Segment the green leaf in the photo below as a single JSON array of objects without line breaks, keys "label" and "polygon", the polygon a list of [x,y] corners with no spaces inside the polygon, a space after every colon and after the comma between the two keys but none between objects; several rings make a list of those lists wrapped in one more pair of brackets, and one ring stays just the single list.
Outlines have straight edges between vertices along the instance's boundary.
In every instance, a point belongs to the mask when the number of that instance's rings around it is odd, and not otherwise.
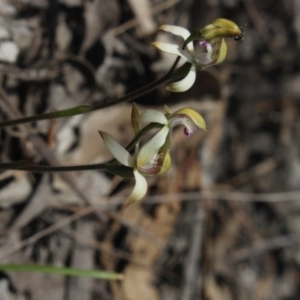
[{"label": "green leaf", "polygon": [[84,277],[99,279],[108,280],[123,280],[123,275],[118,273],[96,270],[74,269],[75,268],[58,267],[43,265],[18,264],[17,264],[5,264],[0,266],[0,271],[27,272],[36,272],[52,274],[71,276]]}]

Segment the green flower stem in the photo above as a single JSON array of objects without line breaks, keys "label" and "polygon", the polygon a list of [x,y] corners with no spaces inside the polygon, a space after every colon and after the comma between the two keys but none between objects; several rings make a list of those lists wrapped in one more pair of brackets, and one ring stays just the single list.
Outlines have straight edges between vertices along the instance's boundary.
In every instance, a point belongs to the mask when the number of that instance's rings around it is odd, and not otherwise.
[{"label": "green flower stem", "polygon": [[33,172],[41,173],[62,172],[77,171],[96,170],[100,170],[107,171],[122,177],[128,178],[133,177],[133,169],[122,165],[116,165],[111,163],[95,164],[80,165],[66,166],[49,166],[36,164],[31,162],[27,162],[21,161],[22,162],[0,163],[0,170],[17,170]]},{"label": "green flower stem", "polygon": [[[41,165],[31,162],[24,161],[16,162],[4,163],[0,163],[0,170],[17,170],[41,173],[61,172],[76,171],[99,170],[107,171],[120,176],[124,178],[128,178],[133,177],[133,169],[122,165],[115,165],[116,160],[114,159],[106,163],[92,164],[81,165],[63,166],[51,166]],[[150,123],[142,129],[126,147],[129,152],[133,147],[146,132],[153,129],[162,127],[162,125],[158,123]]]},{"label": "green flower stem", "polygon": [[52,274],[71,276],[95,278],[95,279],[114,280],[123,280],[123,275],[118,273],[96,270],[90,270],[78,269],[62,267],[58,267],[42,265],[19,264],[5,264],[0,266],[0,270],[3,271],[26,272],[36,272]]},{"label": "green flower stem", "polygon": [[[5,128],[3,127],[9,126],[42,120],[66,117],[78,115],[106,108],[124,102],[137,98],[145,94],[150,92],[163,84],[171,82],[178,80],[182,78],[187,74],[189,70],[185,64],[175,71],[170,72],[166,75],[160,79],[150,84],[128,94],[118,99],[105,103],[86,105],[79,106],[64,110],[47,113],[37,115],[18,119],[6,121],[0,123],[0,128]],[[172,68],[174,70],[174,64]]]},{"label": "green flower stem", "polygon": [[21,162],[0,163],[0,170],[18,170],[36,172],[56,172],[75,171],[96,170],[105,170],[105,164],[84,165],[68,166],[52,166],[40,165],[32,162],[20,161]]}]

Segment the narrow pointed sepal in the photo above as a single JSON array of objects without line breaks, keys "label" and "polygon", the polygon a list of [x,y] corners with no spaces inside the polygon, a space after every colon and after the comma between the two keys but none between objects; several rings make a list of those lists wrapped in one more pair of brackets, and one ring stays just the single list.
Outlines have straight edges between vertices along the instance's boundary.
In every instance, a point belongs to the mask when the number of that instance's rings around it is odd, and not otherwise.
[{"label": "narrow pointed sepal", "polygon": [[220,45],[218,50],[217,51],[216,56],[216,60],[214,64],[216,65],[222,63],[225,59],[227,55],[227,45],[224,39],[221,39],[220,41]]},{"label": "narrow pointed sepal", "polygon": [[158,28],[161,30],[165,30],[163,31],[169,32],[173,34],[182,37],[185,41],[190,35],[190,31],[185,28],[180,26],[170,25],[162,25]]},{"label": "narrow pointed sepal", "polygon": [[196,68],[195,64],[191,64],[190,72],[187,74],[188,75],[181,80],[173,83],[172,83],[166,87],[166,90],[177,93],[179,92],[183,92],[189,89],[194,83],[196,79]]},{"label": "narrow pointed sepal", "polygon": [[166,43],[158,41],[154,42],[151,44],[160,50],[167,53],[182,57],[183,58],[187,61],[191,63],[193,62],[193,58],[191,54],[184,50],[179,47],[178,45]]},{"label": "narrow pointed sepal", "polygon": [[171,166],[171,157],[169,151],[169,149],[165,154],[160,171],[158,174],[159,175],[165,175],[163,174],[167,173]]},{"label": "narrow pointed sepal", "polygon": [[[181,37],[185,40],[186,40],[190,37],[191,33],[185,28],[180,26],[168,25],[163,25],[158,28],[167,32],[169,32],[173,34]],[[194,48],[193,43],[189,42],[188,44],[187,42],[187,47],[189,51],[193,53],[194,52]]]},{"label": "narrow pointed sepal", "polygon": [[138,154],[137,159],[137,163],[136,161],[137,168],[141,168],[149,163],[157,154],[159,149],[162,147],[166,140],[166,138],[169,132],[169,130],[168,126],[164,126],[155,136],[142,147]]},{"label": "narrow pointed sepal", "polygon": [[164,105],[164,109],[167,115],[168,114],[172,114],[171,110],[170,109],[167,105]]},{"label": "narrow pointed sepal", "polygon": [[133,159],[127,150],[118,143],[111,135],[107,133],[102,131],[98,131],[103,140],[103,141],[110,152],[114,157],[117,160],[122,164],[128,167],[133,167],[134,163]]},{"label": "narrow pointed sepal", "polygon": [[140,122],[145,123],[158,123],[163,125],[167,124],[168,120],[166,118],[164,114],[156,110],[149,109],[139,115],[139,118]]},{"label": "narrow pointed sepal", "polygon": [[139,173],[138,170],[134,170],[133,175],[134,173],[135,181],[135,185],[133,190],[128,199],[126,203],[126,207],[139,201],[146,195],[148,186],[147,187],[147,182],[144,176]]}]

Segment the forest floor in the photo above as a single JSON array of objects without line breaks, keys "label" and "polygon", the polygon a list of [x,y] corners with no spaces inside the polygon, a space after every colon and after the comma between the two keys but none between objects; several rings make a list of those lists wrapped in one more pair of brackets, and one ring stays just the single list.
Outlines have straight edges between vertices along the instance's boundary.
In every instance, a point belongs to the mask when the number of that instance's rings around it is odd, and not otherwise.
[{"label": "forest floor", "polygon": [[[172,167],[165,176],[147,178],[149,186],[147,197],[139,203],[126,208],[124,204],[135,183],[100,171],[44,174],[10,170],[0,172],[0,263],[37,264],[119,272],[124,275],[123,281],[109,281],[36,273],[0,272],[0,299],[57,300],[112,299],[125,300],[298,300],[300,293],[300,100],[300,2],[279,0],[118,0],[0,0],[0,119],[6,120],[69,108],[84,104],[108,102],[151,82],[167,73],[174,60],[173,56],[160,53],[150,44],[154,41],[182,42],[158,30],[161,24],[180,25],[190,30],[210,24],[216,17],[228,18],[247,29],[244,41],[227,40],[228,56],[221,65],[198,72],[196,84],[186,93],[173,94],[160,88],[135,100],[141,111],[150,108],[162,111],[165,103],[174,111],[182,107],[192,107],[201,113],[207,122],[207,132],[199,130],[189,139],[182,134],[182,128],[174,130],[171,149]],[[113,107],[74,117],[42,121],[3,128],[0,132],[0,162],[30,161],[44,165],[79,165],[109,161],[111,157],[97,131],[108,131],[122,145],[128,144],[133,136],[130,120],[131,103],[125,103]]]}]

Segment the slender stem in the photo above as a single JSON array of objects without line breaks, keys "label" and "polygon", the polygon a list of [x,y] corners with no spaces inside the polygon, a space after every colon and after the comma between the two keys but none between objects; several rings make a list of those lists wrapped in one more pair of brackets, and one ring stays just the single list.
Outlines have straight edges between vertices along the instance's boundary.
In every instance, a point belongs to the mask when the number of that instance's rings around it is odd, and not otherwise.
[{"label": "slender stem", "polygon": [[124,102],[135,99],[145,94],[150,92],[156,88],[167,82],[171,80],[172,81],[178,79],[173,77],[178,77],[180,78],[184,75],[176,74],[176,76],[169,76],[173,74],[168,74],[154,82],[150,84],[128,94],[123,97],[117,99],[109,102],[87,105],[83,105],[64,110],[51,112],[28,117],[21,118],[13,120],[5,121],[0,123],[0,128],[5,128],[3,127],[9,126],[42,120],[66,117],[78,115],[109,107]]},{"label": "slender stem", "polygon": [[28,162],[22,161],[21,162],[17,162],[3,163],[0,164],[0,170],[18,170],[34,172],[42,173],[47,172],[56,172],[75,171],[96,170],[104,170],[105,168],[104,164],[96,164],[90,165],[92,164],[85,165],[63,166],[54,166],[40,165],[32,162]]},{"label": "slender stem", "polygon": [[128,101],[133,100],[141,96],[150,92],[156,88],[157,88],[163,84],[168,82],[170,79],[169,73],[161,78],[147,85],[128,94],[123,97],[120,98],[109,102],[104,103],[96,104],[92,106],[92,110],[96,110],[105,108],[113,106],[123,102],[127,102]]},{"label": "slender stem", "polygon": [[[129,167],[122,165],[117,165],[115,159],[113,159],[107,163],[91,164],[80,165],[64,166],[53,166],[41,165],[31,162],[24,161],[16,162],[4,163],[0,163],[0,170],[19,170],[40,173],[62,172],[75,171],[100,170],[108,171],[120,176],[125,177],[133,177],[133,169]],[[144,134],[150,130],[157,128],[161,128],[163,126],[158,123],[150,123],[141,130],[133,139],[126,148],[129,151],[139,140]]]},{"label": "slender stem", "polygon": [[[21,118],[13,120],[5,121],[0,123],[0,128],[5,128],[3,127],[9,126],[31,122],[42,120],[66,117],[78,115],[113,106],[114,105],[131,100],[133,100],[143,95],[148,93],[157,88],[163,84],[168,82],[172,82],[180,79],[186,75],[186,71],[187,69],[185,64],[174,72],[174,71],[180,60],[180,56],[178,56],[173,64],[171,68],[166,75],[150,84],[143,87],[126,95],[125,96],[109,102],[89,105],[83,105],[64,110],[41,114],[33,116]],[[196,38],[192,35],[183,43],[182,50],[186,47],[189,42],[193,41]]]},{"label": "slender stem", "polygon": [[0,170],[19,170],[33,172],[41,173],[56,172],[81,171],[92,170],[102,170],[114,173],[115,174],[120,174],[124,177],[132,177],[132,168],[121,165],[117,165],[109,163],[95,164],[80,165],[66,166],[51,166],[41,165],[30,162],[24,162],[23,161],[19,162],[0,163]]},{"label": "slender stem", "polygon": [[[175,69],[181,57],[177,57],[173,65],[169,71],[166,75],[150,84],[143,87],[126,95],[125,96],[109,102],[87,105],[83,105],[64,110],[51,112],[28,117],[5,121],[0,123],[0,128],[5,128],[3,127],[9,126],[31,122],[42,120],[66,117],[78,115],[109,107],[124,102],[128,101],[133,100],[143,95],[148,93],[162,85],[171,82],[178,80],[185,76],[187,73],[186,63],[174,72]],[[184,49],[187,43],[185,42],[182,48]]]}]

